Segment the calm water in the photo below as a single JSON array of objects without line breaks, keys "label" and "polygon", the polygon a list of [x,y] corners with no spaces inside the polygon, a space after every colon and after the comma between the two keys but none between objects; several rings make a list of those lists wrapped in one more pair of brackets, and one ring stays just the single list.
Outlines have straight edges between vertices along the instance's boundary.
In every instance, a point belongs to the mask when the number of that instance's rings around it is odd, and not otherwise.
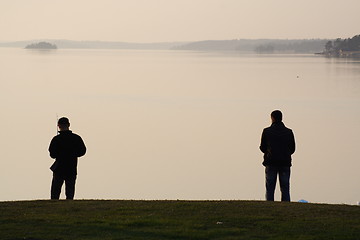
[{"label": "calm water", "polygon": [[0,96],[2,136],[0,140],[1,151],[0,200],[48,199],[51,179],[50,166],[52,162],[47,151],[50,140],[56,133],[56,116],[66,116],[70,118],[72,130],[82,136],[88,148],[88,154],[80,159],[76,198],[97,199],[227,199],[264,200],[264,169],[261,164],[262,156],[258,148],[262,129],[270,124],[269,113],[276,108],[283,111],[285,124],[294,130],[297,143],[297,151],[294,156],[291,181],[292,201],[305,199],[311,202],[340,203],[356,204],[360,199],[360,155],[360,60],[330,59],[309,55],[248,55],[163,51],[85,50],[61,50],[46,52],[17,49],[0,49]]}]

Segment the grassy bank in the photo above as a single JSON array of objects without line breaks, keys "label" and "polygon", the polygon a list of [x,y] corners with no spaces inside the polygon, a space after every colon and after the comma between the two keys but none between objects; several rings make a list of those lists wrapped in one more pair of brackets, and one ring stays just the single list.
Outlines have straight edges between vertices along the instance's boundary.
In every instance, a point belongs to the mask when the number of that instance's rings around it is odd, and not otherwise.
[{"label": "grassy bank", "polygon": [[74,239],[78,240],[87,239],[105,240],[130,239],[259,239],[314,239],[318,240],[325,239],[360,239],[360,207],[356,206],[269,202],[245,201],[116,201],[81,200],[77,201],[36,201],[14,202],[0,202],[0,240],[61,240]]}]

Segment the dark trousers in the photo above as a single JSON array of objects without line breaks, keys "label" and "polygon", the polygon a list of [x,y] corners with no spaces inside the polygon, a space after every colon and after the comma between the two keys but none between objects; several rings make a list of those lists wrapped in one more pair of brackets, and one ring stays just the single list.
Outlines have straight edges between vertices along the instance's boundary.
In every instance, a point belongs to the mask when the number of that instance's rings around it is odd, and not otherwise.
[{"label": "dark trousers", "polygon": [[51,199],[59,199],[60,197],[61,189],[64,182],[65,182],[65,189],[66,199],[71,200],[74,198],[75,190],[76,175],[74,175],[66,176],[54,173],[53,172],[53,176],[51,188]]},{"label": "dark trousers", "polygon": [[281,195],[281,201],[290,201],[290,167],[282,167],[270,166],[266,166],[265,170],[266,176],[266,200],[269,201],[274,201],[274,194],[276,185],[277,177],[278,176],[279,176]]}]

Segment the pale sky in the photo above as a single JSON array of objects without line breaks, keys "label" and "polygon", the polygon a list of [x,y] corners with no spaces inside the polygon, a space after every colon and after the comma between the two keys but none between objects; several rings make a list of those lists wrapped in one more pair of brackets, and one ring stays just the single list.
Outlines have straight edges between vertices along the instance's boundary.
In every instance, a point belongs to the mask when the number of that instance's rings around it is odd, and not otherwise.
[{"label": "pale sky", "polygon": [[243,38],[247,39],[264,38],[296,39],[303,38],[346,38],[360,34],[359,21],[360,23],[360,0],[352,0],[333,1],[325,0],[205,0],[0,0],[0,41],[11,41],[41,39],[97,40],[108,41],[145,42],[180,41],[193,41],[215,39],[234,39]]}]

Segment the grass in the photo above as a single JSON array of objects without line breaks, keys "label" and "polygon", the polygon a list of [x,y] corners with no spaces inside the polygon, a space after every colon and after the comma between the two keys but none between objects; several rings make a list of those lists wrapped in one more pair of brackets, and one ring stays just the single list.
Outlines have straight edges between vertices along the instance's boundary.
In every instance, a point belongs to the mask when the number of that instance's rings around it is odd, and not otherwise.
[{"label": "grass", "polygon": [[0,240],[65,240],[69,239],[84,240],[113,240],[152,239],[156,240],[167,239],[175,240],[179,239],[224,239],[228,240],[237,239],[267,239],[286,240],[297,239],[301,240],[360,239],[360,206],[293,203],[249,201],[125,201],[103,200],[49,201],[0,202]]}]

